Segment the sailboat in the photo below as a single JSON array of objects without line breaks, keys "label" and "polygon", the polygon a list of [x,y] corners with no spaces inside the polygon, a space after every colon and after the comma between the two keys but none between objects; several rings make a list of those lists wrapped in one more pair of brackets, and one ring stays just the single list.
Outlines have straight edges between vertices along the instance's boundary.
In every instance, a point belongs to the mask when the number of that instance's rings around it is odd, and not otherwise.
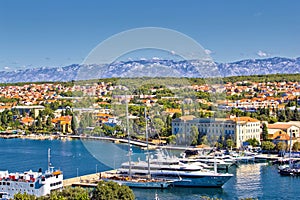
[{"label": "sailboat", "polygon": [[[130,161],[122,164],[120,168],[118,169],[118,173],[131,176],[134,175],[138,176],[139,175],[148,176],[157,178],[166,179],[173,181],[171,186],[184,187],[222,187],[234,174],[222,173],[217,173],[216,164],[214,167],[216,171],[204,170],[202,167],[190,164],[185,164],[181,162],[176,159],[159,159],[159,157],[150,161],[148,156],[147,162],[143,161],[135,162]],[[149,167],[151,162],[151,168]]]},{"label": "sailboat", "polygon": [[129,164],[128,173],[124,174],[113,174],[109,177],[108,177],[104,180],[108,180],[116,182],[121,185],[125,185],[130,187],[139,188],[161,188],[161,189],[170,187],[173,183],[175,181],[158,178],[152,178],[150,172],[150,165],[148,139],[148,132],[146,110],[146,106],[145,109],[146,131],[147,151],[148,156],[147,160],[148,164],[148,172],[146,176],[136,175],[133,176],[131,170],[132,161],[131,160],[131,156],[132,152],[130,144],[129,120],[128,115],[128,107],[127,98],[126,100],[126,130],[128,137],[128,158],[129,156],[128,162]]},{"label": "sailboat", "polygon": [[292,132],[290,132],[290,140],[289,157],[289,162],[288,166],[284,165],[285,166],[278,167],[278,171],[281,175],[290,176],[300,176],[300,163],[292,163],[292,159],[291,155],[292,149]]}]

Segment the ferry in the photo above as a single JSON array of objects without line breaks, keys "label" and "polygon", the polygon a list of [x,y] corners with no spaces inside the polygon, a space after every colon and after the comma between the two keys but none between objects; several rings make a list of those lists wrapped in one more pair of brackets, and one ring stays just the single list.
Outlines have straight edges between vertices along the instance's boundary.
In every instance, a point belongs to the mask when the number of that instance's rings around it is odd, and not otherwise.
[{"label": "ferry", "polygon": [[26,193],[32,195],[34,195],[38,197],[48,195],[51,191],[55,190],[59,190],[63,188],[63,175],[62,171],[53,169],[55,168],[51,166],[50,159],[50,149],[48,149],[48,169],[43,173],[41,168],[38,172],[34,172],[30,170],[21,173],[17,172],[13,173],[9,173],[8,171],[0,171],[0,199],[13,199],[14,195],[18,193]]}]

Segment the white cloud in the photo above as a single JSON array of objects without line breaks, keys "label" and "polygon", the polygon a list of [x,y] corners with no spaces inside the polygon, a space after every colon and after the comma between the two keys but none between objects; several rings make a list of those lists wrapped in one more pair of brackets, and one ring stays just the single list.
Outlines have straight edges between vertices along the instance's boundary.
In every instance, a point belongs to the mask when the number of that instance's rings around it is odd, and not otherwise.
[{"label": "white cloud", "polygon": [[6,70],[9,70],[11,68],[7,66],[3,68]]},{"label": "white cloud", "polygon": [[208,49],[203,50],[205,51],[205,53],[209,55],[212,54],[212,51]]},{"label": "white cloud", "polygon": [[261,57],[265,57],[269,56],[269,54],[263,51],[259,50],[257,53],[258,56]]}]

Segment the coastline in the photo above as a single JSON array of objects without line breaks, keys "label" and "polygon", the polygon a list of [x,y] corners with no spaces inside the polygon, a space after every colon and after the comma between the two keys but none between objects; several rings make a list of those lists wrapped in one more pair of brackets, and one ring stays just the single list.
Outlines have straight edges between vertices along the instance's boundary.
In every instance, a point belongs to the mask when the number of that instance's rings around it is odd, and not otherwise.
[{"label": "coastline", "polygon": [[[0,134],[0,138],[7,139],[12,139],[16,138],[34,140],[72,140],[77,139],[82,140],[80,139],[89,140],[98,140],[107,141],[115,143],[122,143],[126,144],[128,143],[128,139],[120,138],[104,137],[98,136],[76,135],[54,135],[34,134],[27,135],[19,134]],[[203,148],[194,147],[190,146],[178,146],[166,145],[162,145],[151,143],[150,143],[148,147],[151,150],[159,149],[176,150],[202,150]],[[139,147],[144,150],[147,148],[147,143],[143,141],[134,140],[130,140],[130,144]]]}]

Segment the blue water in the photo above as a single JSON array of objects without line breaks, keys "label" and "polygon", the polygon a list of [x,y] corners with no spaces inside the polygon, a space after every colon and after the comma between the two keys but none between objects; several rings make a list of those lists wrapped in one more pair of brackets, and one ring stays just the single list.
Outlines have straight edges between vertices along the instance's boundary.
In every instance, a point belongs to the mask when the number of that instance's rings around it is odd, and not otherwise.
[{"label": "blue water", "polygon": [[[89,174],[110,169],[113,167],[118,167],[119,163],[128,159],[127,152],[128,148],[127,145],[118,145],[107,142],[74,140],[70,141],[52,140],[41,140],[5,139],[0,139],[0,170],[8,170],[12,172],[28,170],[37,170],[40,168],[47,169],[47,150],[51,147],[51,157],[52,165],[62,170],[66,178],[77,176],[77,170],[79,175]],[[277,173],[276,166],[265,164],[248,164],[229,171],[235,175],[221,188],[216,189],[206,188],[172,188],[165,190],[133,189],[137,199],[150,200],[154,199],[156,192],[161,200],[180,200],[184,199],[191,200],[198,199],[202,196],[216,197],[229,200],[250,197],[267,200],[272,199],[276,200],[283,199],[300,199],[300,177],[287,177],[281,176]],[[133,146],[133,160],[144,159],[143,151]]]}]

